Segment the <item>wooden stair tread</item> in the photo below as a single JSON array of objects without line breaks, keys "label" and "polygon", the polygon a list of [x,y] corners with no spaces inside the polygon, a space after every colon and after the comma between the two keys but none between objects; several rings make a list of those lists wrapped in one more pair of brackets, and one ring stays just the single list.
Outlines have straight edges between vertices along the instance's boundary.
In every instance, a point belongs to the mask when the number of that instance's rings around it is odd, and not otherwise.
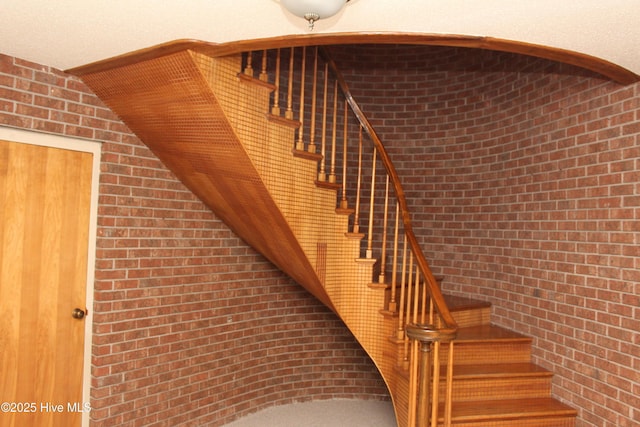
[{"label": "wooden stair tread", "polygon": [[488,325],[470,326],[472,327],[459,328],[456,339],[456,343],[477,342],[503,341],[506,340],[513,341],[532,342],[531,338],[521,334],[493,324],[486,324]]},{"label": "wooden stair tread", "polygon": [[537,417],[544,418],[558,416],[575,416],[577,411],[553,398],[524,398],[522,399],[509,399],[486,401],[454,402],[452,408],[452,419],[454,422],[465,421],[480,421],[490,419],[494,420],[505,419],[511,419],[515,420],[519,419]]},{"label": "wooden stair tread", "polygon": [[290,128],[295,129],[299,128],[302,125],[299,121],[280,116],[276,114],[267,113],[267,119],[271,122],[280,124]]},{"label": "wooden stair tread", "polygon": [[276,89],[276,85],[253,77],[243,73],[238,73],[237,76],[240,81],[244,83],[252,84],[265,89],[272,93]]},{"label": "wooden stair tread", "polygon": [[[539,366],[532,363],[506,363],[502,364],[480,364],[462,365],[454,366],[454,379],[461,378],[491,378],[524,377],[537,377],[546,376],[551,377],[553,373]],[[444,374],[446,366],[441,368]]]},{"label": "wooden stair tread", "polygon": [[315,184],[317,187],[337,191],[341,189],[342,187],[340,183],[336,182],[323,181],[315,180]]},{"label": "wooden stair tread", "polygon": [[293,149],[293,153],[294,157],[301,158],[317,162],[321,161],[323,158],[322,154],[317,153],[313,153],[303,150],[301,150]]}]

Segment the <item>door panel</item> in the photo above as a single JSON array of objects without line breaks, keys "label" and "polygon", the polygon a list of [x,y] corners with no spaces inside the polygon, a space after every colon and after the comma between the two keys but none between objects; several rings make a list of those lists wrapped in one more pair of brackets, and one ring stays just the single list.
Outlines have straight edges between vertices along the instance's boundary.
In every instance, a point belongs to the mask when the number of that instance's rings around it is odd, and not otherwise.
[{"label": "door panel", "polygon": [[83,409],[82,402],[82,380],[84,353],[85,320],[71,317],[75,307],[85,311],[89,222],[90,215],[92,165],[92,153],[0,141],[0,402],[6,402],[0,413],[0,427],[29,425],[40,426],[79,426]]}]

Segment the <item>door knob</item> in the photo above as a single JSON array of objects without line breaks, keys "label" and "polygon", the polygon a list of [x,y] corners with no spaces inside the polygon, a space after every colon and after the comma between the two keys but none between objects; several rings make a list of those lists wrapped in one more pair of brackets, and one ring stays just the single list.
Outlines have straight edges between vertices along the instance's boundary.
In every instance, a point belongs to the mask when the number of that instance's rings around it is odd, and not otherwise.
[{"label": "door knob", "polygon": [[79,320],[84,318],[86,313],[85,312],[85,311],[79,308],[75,308],[72,313],[72,317]]}]

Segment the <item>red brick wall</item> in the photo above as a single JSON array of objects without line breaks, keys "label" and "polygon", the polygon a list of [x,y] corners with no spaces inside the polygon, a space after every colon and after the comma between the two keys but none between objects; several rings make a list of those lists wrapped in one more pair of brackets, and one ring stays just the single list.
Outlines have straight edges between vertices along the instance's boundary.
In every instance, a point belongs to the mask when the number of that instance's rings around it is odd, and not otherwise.
[{"label": "red brick wall", "polygon": [[492,301],[494,322],[534,337],[534,361],[554,371],[553,394],[580,410],[577,426],[612,427],[637,425],[640,418],[640,222],[640,84],[623,87],[582,70],[524,56],[451,48],[371,46],[334,48],[334,52],[357,100],[376,126],[404,182],[414,214],[414,225],[435,273],[445,275],[444,290]]},{"label": "red brick wall", "polygon": [[294,401],[336,398],[388,399],[388,394],[375,367],[336,316],[240,240],[168,172],[158,160],[79,80],[46,66],[0,55],[0,125],[103,141],[101,164],[92,358],[92,426],[221,425],[260,408]]}]

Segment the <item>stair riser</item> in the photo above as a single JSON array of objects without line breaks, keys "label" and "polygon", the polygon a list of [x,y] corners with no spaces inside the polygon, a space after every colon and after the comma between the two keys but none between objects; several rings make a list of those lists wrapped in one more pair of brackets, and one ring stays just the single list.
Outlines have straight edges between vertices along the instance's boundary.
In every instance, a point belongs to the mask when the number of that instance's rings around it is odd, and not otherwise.
[{"label": "stair riser", "polygon": [[[480,308],[480,309],[461,311],[452,313],[452,314],[458,325],[461,328],[485,325],[490,324],[490,308]],[[397,316],[392,319],[390,317],[389,321],[394,329],[398,327],[398,319]],[[385,296],[385,307],[389,307],[389,300],[388,295]]]},{"label": "stair riser", "polygon": [[[454,401],[465,401],[494,400],[516,398],[525,398],[550,397],[550,391],[551,381],[550,377],[537,378],[535,377],[526,377],[528,378],[488,379],[454,379],[453,384],[453,395]],[[441,381],[439,393],[440,401],[444,401],[445,391],[445,382]]]},{"label": "stair riser", "polygon": [[[477,342],[467,343],[463,342],[454,344],[454,365],[485,364],[522,363],[528,363],[531,359],[531,347],[530,342],[511,341],[501,342],[491,342]],[[445,344],[441,346],[440,355],[440,362],[446,365],[448,354],[448,345]]]},{"label": "stair riser", "polygon": [[[518,363],[528,363],[531,359],[531,347],[529,342],[487,342],[457,343],[454,347],[454,365],[489,364]],[[387,352],[390,355],[395,354],[397,366],[404,365],[405,345],[401,343],[389,345]],[[448,356],[448,344],[442,344],[440,351],[440,361],[441,365],[446,365]]]},{"label": "stair riser", "polygon": [[481,309],[466,310],[457,312],[453,312],[452,314],[457,323],[460,328],[477,326],[489,324],[490,320],[491,313],[490,308],[479,308]]},{"label": "stair riser", "polygon": [[[571,417],[560,417],[540,419],[539,418],[529,419],[490,420],[473,422],[467,422],[463,421],[457,422],[453,419],[452,426],[457,427],[575,427],[575,418]],[[442,427],[445,426],[441,421],[437,426]]]}]

